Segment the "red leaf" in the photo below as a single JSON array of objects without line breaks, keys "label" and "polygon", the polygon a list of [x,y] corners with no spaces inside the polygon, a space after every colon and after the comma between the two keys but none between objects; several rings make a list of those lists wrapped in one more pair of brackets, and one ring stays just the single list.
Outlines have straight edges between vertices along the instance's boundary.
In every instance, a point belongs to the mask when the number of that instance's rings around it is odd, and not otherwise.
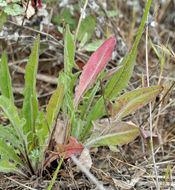
[{"label": "red leaf", "polygon": [[40,0],[31,0],[31,3],[34,8],[42,8],[42,5]]},{"label": "red leaf", "polygon": [[77,141],[77,140],[70,136],[69,139],[69,144],[65,145],[59,143],[57,144],[59,148],[58,152],[59,151],[60,152],[59,155],[62,156],[65,154],[66,154],[64,158],[65,159],[69,158],[71,155],[76,154],[80,154],[84,148],[84,145],[80,142]]},{"label": "red leaf", "polygon": [[79,85],[74,102],[75,109],[81,97],[88,89],[90,85],[92,85],[95,80],[100,72],[105,66],[111,57],[115,44],[115,38],[111,37],[105,41],[100,47],[100,48],[93,53],[90,58],[87,64],[84,66],[83,71],[80,77],[80,81]]},{"label": "red leaf", "polygon": [[79,60],[77,61],[76,62],[77,67],[78,66],[80,70],[83,70],[83,68],[85,64],[80,60]]}]

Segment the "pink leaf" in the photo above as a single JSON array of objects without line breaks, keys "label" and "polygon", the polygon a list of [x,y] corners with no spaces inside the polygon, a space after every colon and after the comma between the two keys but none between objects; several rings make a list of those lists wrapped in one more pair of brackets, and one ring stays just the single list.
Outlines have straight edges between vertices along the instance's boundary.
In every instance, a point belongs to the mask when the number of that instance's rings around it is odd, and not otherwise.
[{"label": "pink leaf", "polygon": [[81,153],[84,148],[84,145],[80,142],[77,141],[77,140],[70,136],[69,139],[69,144],[65,145],[59,143],[57,144],[59,148],[59,155],[62,156],[65,154],[66,154],[64,158],[65,159],[69,158],[71,155],[76,154],[76,155]]},{"label": "pink leaf", "polygon": [[100,48],[93,53],[90,58],[88,62],[83,69],[83,71],[80,77],[80,81],[78,89],[76,93],[76,96],[74,102],[75,109],[81,97],[88,89],[90,85],[92,85],[95,80],[100,72],[105,66],[111,57],[115,44],[115,38],[111,37],[105,41],[100,47]]},{"label": "pink leaf", "polygon": [[40,0],[31,0],[31,3],[34,8],[42,8],[42,5]]}]

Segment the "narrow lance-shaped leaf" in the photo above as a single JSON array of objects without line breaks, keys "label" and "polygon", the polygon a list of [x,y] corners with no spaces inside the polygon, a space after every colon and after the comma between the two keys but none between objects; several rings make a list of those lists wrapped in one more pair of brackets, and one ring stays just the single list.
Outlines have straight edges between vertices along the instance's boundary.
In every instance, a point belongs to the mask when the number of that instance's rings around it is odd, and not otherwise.
[{"label": "narrow lance-shaped leaf", "polygon": [[80,77],[80,81],[78,89],[76,93],[76,96],[74,102],[75,109],[81,97],[88,89],[93,83],[102,69],[103,69],[111,57],[115,44],[115,38],[111,37],[105,41],[100,48],[93,53],[90,58],[87,64],[86,64]]},{"label": "narrow lance-shaped leaf", "polygon": [[11,159],[20,164],[23,165],[23,163],[19,157],[17,155],[12,147],[8,146],[4,140],[2,139],[0,139],[0,152],[1,150],[4,154],[8,155],[9,159]]},{"label": "narrow lance-shaped leaf", "polygon": [[29,86],[25,88],[25,94],[24,98],[23,107],[21,111],[21,113],[23,117],[24,119],[25,117],[26,122],[23,128],[24,135],[26,135],[27,140],[27,144],[31,144],[29,143],[33,142],[33,136],[34,132],[33,129],[34,131],[33,124],[33,115],[32,98],[32,94],[30,86]]},{"label": "narrow lance-shaped leaf", "polygon": [[82,41],[85,35],[87,34],[87,37],[85,43],[90,39],[94,31],[94,30],[96,23],[96,18],[94,16],[90,15],[86,17],[81,23],[78,35],[78,40],[81,41]]},{"label": "narrow lance-shaped leaf", "polygon": [[0,172],[10,173],[11,172],[19,172],[19,169],[13,164],[15,163],[10,163],[8,159],[8,157],[9,156],[5,155],[6,156],[5,158],[3,154],[3,156],[1,155],[2,158],[0,160]]},{"label": "narrow lance-shaped leaf", "polygon": [[60,84],[57,89],[51,97],[51,98],[48,105],[46,109],[47,110],[47,114],[46,116],[49,127],[51,127],[56,118],[57,114],[59,113],[60,107],[61,107],[64,94],[64,88],[63,84]]},{"label": "narrow lance-shaped leaf", "polygon": [[13,96],[12,86],[11,79],[8,67],[7,58],[5,53],[4,51],[1,58],[1,62],[0,77],[0,81],[1,91],[2,95],[6,96],[8,98],[13,102],[14,101]]},{"label": "narrow lance-shaped leaf", "polygon": [[14,102],[9,101],[9,99],[4,96],[0,96],[0,106],[4,112],[6,116],[7,116],[11,123],[14,127],[18,135],[18,137],[22,140],[20,141],[24,140],[24,138],[23,134],[22,129],[25,123],[25,120],[20,120],[19,118],[17,109],[13,103]]},{"label": "narrow lance-shaped leaf", "polygon": [[92,124],[91,122],[94,120],[96,120],[102,116],[106,114],[104,102],[103,97],[101,97],[95,104],[92,108],[88,114],[84,127],[84,131],[83,129],[80,140],[82,140],[83,141],[85,137],[89,134],[90,130],[91,130]]},{"label": "narrow lance-shaped leaf", "polygon": [[73,66],[77,67],[74,61],[75,47],[75,46],[72,34],[71,34],[69,29],[69,25],[67,25],[66,30],[65,36],[64,49],[64,69],[65,73],[67,73],[71,74],[72,72],[72,68]]},{"label": "narrow lance-shaped leaf", "polygon": [[[36,42],[35,40],[35,43],[33,49],[26,67],[25,82],[25,86],[24,95],[25,99],[22,110],[21,115],[22,117],[26,119],[26,123],[24,127],[24,130],[28,132],[32,132],[34,136],[35,132],[35,130],[36,120],[38,112],[38,103],[36,91],[36,77],[38,65],[39,53],[39,43],[40,39],[38,35]],[[28,113],[29,112],[31,113]]]},{"label": "narrow lance-shaped leaf", "polygon": [[19,139],[19,138],[14,130],[14,128],[10,125],[5,127],[0,125],[0,138],[2,138],[6,140],[8,140],[8,142],[12,144],[13,147],[15,147],[15,149],[19,149],[21,153],[24,153],[24,149],[23,148],[21,139]]},{"label": "narrow lance-shaped leaf", "polygon": [[163,88],[162,86],[153,86],[155,87],[150,87],[144,88],[127,93],[121,96],[116,100],[114,104],[111,104],[111,115],[113,119],[120,119],[125,116],[135,111],[139,108],[143,106],[150,101],[155,98],[158,94],[162,92]]},{"label": "narrow lance-shaped leaf", "polygon": [[106,101],[113,100],[120,91],[127,87],[129,81],[132,74],[135,62],[136,55],[136,51],[130,53],[125,57],[120,65],[122,68],[117,71],[115,75],[113,75],[111,79],[109,81],[106,88],[105,89],[105,93]]},{"label": "narrow lance-shaped leaf", "polygon": [[98,129],[99,127],[99,132],[102,132],[103,130],[107,130],[102,134],[104,135],[97,137],[86,144],[86,146],[95,146],[93,147],[102,146],[120,145],[126,144],[132,141],[138,136],[140,132],[139,128],[132,123],[128,122],[113,122],[110,126],[107,124],[103,126],[99,126],[96,122],[95,124]]},{"label": "narrow lance-shaped leaf", "polygon": [[[1,11],[0,18],[0,32],[2,29],[3,25],[7,20],[7,14],[3,11]],[[4,1],[2,2],[1,0],[1,5],[2,7],[2,3],[6,5],[8,3]]]},{"label": "narrow lance-shaped leaf", "polygon": [[148,0],[146,4],[145,11],[141,22],[137,36],[132,49],[127,55],[124,59],[121,64],[121,66],[125,66],[120,70],[112,77],[107,86],[105,92],[106,101],[108,101],[114,99],[117,94],[123,89],[126,87],[128,82],[130,78],[134,67],[136,55],[137,53],[137,47],[141,38],[142,33],[144,29],[144,27],[147,17],[152,0]]},{"label": "narrow lance-shaped leaf", "polygon": [[96,93],[97,93],[98,90],[100,85],[100,81],[99,83],[98,81],[90,93],[86,102],[84,102],[83,109],[82,107],[80,118],[83,119],[85,114],[87,114],[89,111],[89,109],[92,103]]}]

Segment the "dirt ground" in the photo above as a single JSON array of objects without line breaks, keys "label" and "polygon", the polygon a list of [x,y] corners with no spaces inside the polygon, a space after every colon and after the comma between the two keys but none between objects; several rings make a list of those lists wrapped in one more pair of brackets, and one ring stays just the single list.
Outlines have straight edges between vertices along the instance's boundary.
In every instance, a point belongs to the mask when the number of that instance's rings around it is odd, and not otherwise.
[{"label": "dirt ground", "polygon": [[[75,9],[76,5],[83,8],[83,1],[72,0],[66,1],[61,0],[47,3],[42,1],[43,6],[42,11],[38,10],[30,19],[26,19],[23,26],[21,24],[21,18],[8,18],[8,21],[0,32],[0,52],[5,50],[7,53],[9,66],[11,73],[15,98],[15,104],[20,108],[22,105],[23,97],[20,93],[24,87],[24,69],[31,51],[32,47],[37,35],[40,34],[41,38],[40,58],[37,79],[37,89],[40,108],[44,108],[56,87],[59,72],[63,70],[64,50],[60,42],[64,38],[57,30],[58,23],[52,18],[59,18],[62,12],[67,8],[73,14],[70,23],[72,32],[74,33],[80,14],[79,8]],[[119,152],[113,152],[106,147],[101,147],[95,150],[91,150],[92,163],[91,173],[103,184],[105,188],[110,190],[115,189],[156,189],[156,178],[149,143],[140,137],[133,142],[118,148]],[[115,52],[110,62],[108,67],[112,68],[119,64],[122,59],[132,47],[144,11],[145,1],[133,0],[112,0],[94,1],[90,0],[85,12],[87,15],[91,14],[96,17],[96,27],[92,39],[106,39],[107,27],[111,35],[117,39]],[[158,102],[165,94],[175,80],[175,57],[172,55],[175,50],[175,0],[157,0],[152,2],[148,23],[149,33],[149,37],[156,46],[158,52],[161,56],[162,47],[166,48],[165,59],[163,67],[163,71],[161,74],[161,63],[150,43],[148,44],[149,66],[150,84],[155,85],[159,83],[165,86],[166,92],[156,99]],[[161,189],[175,189],[175,116],[175,92],[173,87],[152,114],[153,124],[153,131],[155,135],[155,157],[157,165],[158,175],[159,182]],[[63,164],[53,188],[54,189],[95,189],[95,185],[82,173],[69,160]],[[47,189],[53,174],[48,174],[41,178],[34,176],[30,179],[26,179],[18,175],[0,173],[0,189],[5,190],[16,189]],[[134,89],[142,86],[142,78],[146,75],[145,62],[145,31],[144,32],[138,50],[137,58],[133,74],[126,91]],[[148,105],[143,108],[128,116],[124,120],[129,120],[149,130],[149,108]],[[86,63],[91,53],[76,50],[75,60]],[[117,10],[116,16],[108,16],[108,10]],[[1,119],[0,123],[6,122]],[[53,162],[52,171],[55,166]],[[103,10],[103,15],[99,13]]]}]

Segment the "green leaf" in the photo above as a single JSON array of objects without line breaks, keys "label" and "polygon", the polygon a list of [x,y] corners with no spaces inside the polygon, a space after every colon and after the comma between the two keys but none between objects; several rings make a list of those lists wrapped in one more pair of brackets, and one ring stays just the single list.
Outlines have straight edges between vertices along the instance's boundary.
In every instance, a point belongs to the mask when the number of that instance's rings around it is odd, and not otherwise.
[{"label": "green leaf", "polygon": [[87,34],[86,41],[85,40],[84,45],[92,36],[95,28],[96,22],[96,18],[94,16],[90,15],[86,17],[81,23],[78,35],[78,40],[81,41],[82,41],[85,35],[86,34]]},{"label": "green leaf", "polygon": [[71,94],[72,97],[73,95],[73,89],[75,82],[75,81],[77,78],[79,74],[79,72],[78,72],[74,74],[68,74],[64,72],[60,72],[59,75],[58,81],[58,85],[59,85],[63,84],[64,86],[64,94],[66,95],[67,93]]},{"label": "green leaf", "polygon": [[0,162],[0,172],[6,172],[4,173],[15,172],[19,172],[18,168],[17,168],[15,163],[11,163],[9,160],[10,158],[8,157],[10,156],[3,153],[2,154],[0,150],[0,157],[1,155]]},{"label": "green leaf", "polygon": [[6,1],[4,0],[0,0],[0,7],[6,7],[8,5]]},{"label": "green leaf", "polygon": [[15,16],[19,15],[23,13],[24,13],[24,11],[21,7],[20,5],[16,4],[13,4],[6,6],[4,10],[4,12],[8,14],[8,15]]},{"label": "green leaf", "polygon": [[111,105],[111,114],[112,118],[117,120],[135,111],[139,108],[143,106],[150,101],[155,98],[158,94],[162,92],[163,88],[162,86],[153,86],[155,87],[150,87],[144,88],[130,92],[121,96],[117,99],[116,99],[114,104]]},{"label": "green leaf", "polygon": [[11,123],[14,127],[19,138],[24,139],[23,132],[23,127],[25,123],[25,120],[22,119],[21,121],[19,118],[17,108],[15,106],[12,101],[11,101],[7,98],[4,96],[0,96],[0,106],[3,110],[5,114],[10,121]]},{"label": "green leaf", "polygon": [[43,110],[41,110],[38,116],[36,128],[37,130],[37,135],[39,139],[39,141],[40,149],[44,149],[48,138],[47,138],[49,134],[49,129],[48,124],[46,120],[45,114]]},{"label": "green leaf", "polygon": [[92,127],[92,121],[95,120],[96,120],[102,116],[106,114],[104,103],[104,101],[102,97],[95,103],[95,104],[92,108],[90,112],[89,112],[84,125],[84,129],[81,135],[80,141],[84,141],[86,136],[89,134]]},{"label": "green leaf", "polygon": [[72,136],[76,139],[78,140],[80,137],[81,132],[82,134],[83,129],[83,125],[84,125],[83,121],[79,118],[74,118],[73,122],[72,123],[72,127],[71,136]]},{"label": "green leaf", "polygon": [[65,9],[64,9],[61,15],[62,21],[64,18],[64,22],[70,25],[71,29],[74,29],[76,27],[77,23],[75,19],[73,18],[71,13],[69,9],[67,8]]},{"label": "green leaf", "polygon": [[2,138],[6,140],[8,140],[8,142],[10,142],[13,147],[19,149],[21,153],[24,153],[24,151],[23,147],[22,142],[17,135],[14,130],[13,126],[6,126],[4,127],[0,125],[0,138]]},{"label": "green leaf", "polygon": [[3,23],[4,24],[7,20],[7,14],[3,11],[1,11],[0,14],[0,30],[2,30]]},{"label": "green leaf", "polygon": [[60,108],[62,104],[64,93],[64,88],[63,84],[60,84],[57,89],[51,97],[48,105],[46,109],[47,110],[47,114],[46,116],[49,127],[51,128],[51,127],[57,116],[60,110]]},{"label": "green leaf", "polygon": [[30,56],[28,63],[26,67],[25,82],[24,99],[23,106],[21,112],[21,118],[23,118],[27,121],[26,122],[23,128],[24,133],[26,138],[26,142],[28,149],[32,150],[36,145],[36,122],[38,111],[38,103],[36,91],[36,77],[38,64],[39,48],[39,35],[34,45],[34,47]]},{"label": "green leaf", "polygon": [[108,16],[111,17],[117,16],[119,13],[119,11],[117,10],[109,10],[108,12]]},{"label": "green leaf", "polygon": [[73,103],[72,99],[73,101],[73,99],[68,92],[66,95],[65,93],[62,109],[63,107],[63,117],[66,118],[67,118],[69,114],[69,117],[72,113],[73,115],[74,110]]},{"label": "green leaf", "polygon": [[23,128],[24,135],[28,136],[27,137],[27,145],[31,144],[33,141],[33,118],[32,101],[32,94],[30,86],[29,86],[25,88],[25,94],[24,98],[23,107],[21,111],[21,115],[24,119],[25,117],[26,122]]},{"label": "green leaf", "polygon": [[65,36],[64,49],[64,69],[65,73],[69,74],[72,73],[72,68],[74,65],[77,69],[77,67],[74,61],[75,47],[74,41],[71,32],[70,34],[69,25],[67,25],[66,30]]},{"label": "green leaf", "polygon": [[128,53],[126,57],[124,59],[121,64],[121,66],[124,66],[123,69],[119,70],[111,79],[108,84],[105,91],[105,96],[107,100],[108,101],[114,99],[117,94],[124,88],[126,87],[129,80],[131,76],[134,66],[137,51],[137,47],[140,41],[142,34],[149,10],[152,0],[148,0],[146,4],[145,11],[141,22],[137,36],[132,49],[130,53]]},{"label": "green leaf", "polygon": [[83,47],[83,50],[90,52],[94,52],[95,51],[103,44],[104,40],[95,40],[97,41],[93,41],[92,43],[89,43]]},{"label": "green leaf", "polygon": [[120,66],[124,66],[122,68],[117,71],[115,75],[109,80],[109,84],[108,82],[106,89],[105,87],[105,96],[107,100],[107,103],[109,100],[113,100],[120,91],[127,87],[128,81],[129,81],[132,74],[135,62],[136,54],[136,50],[133,54],[129,53],[128,54],[123,60]]},{"label": "green leaf", "polygon": [[4,51],[1,58],[1,62],[0,77],[0,81],[1,91],[2,95],[3,95],[8,98],[13,102],[14,101],[13,96],[12,86],[11,79],[8,67],[7,58],[5,53]]},{"label": "green leaf", "polygon": [[93,147],[102,146],[121,145],[126,144],[132,141],[138,136],[140,132],[139,128],[132,123],[126,122],[121,122],[117,121],[119,122],[114,122],[110,125],[107,123],[100,126],[99,124],[95,123],[94,123],[96,128],[98,129],[100,135],[103,131],[103,135],[98,137],[97,137],[89,142],[88,142],[86,146],[95,146]]},{"label": "green leaf", "polygon": [[12,0],[13,3],[21,2],[21,0]]},{"label": "green leaf", "polygon": [[96,84],[88,96],[87,101],[85,101],[83,102],[83,106],[81,110],[81,113],[80,118],[84,119],[84,115],[88,113],[86,112],[88,112],[93,100],[95,96],[95,95],[99,89],[100,83],[101,82],[97,82]]},{"label": "green leaf", "polygon": [[11,159],[20,164],[23,165],[23,162],[22,161],[17,155],[12,147],[7,145],[7,143],[2,139],[0,139],[0,151],[9,156],[7,157],[10,159]]},{"label": "green leaf", "polygon": [[[24,127],[24,131],[30,133],[34,136],[36,132],[36,121],[38,113],[38,103],[36,91],[36,77],[38,65],[39,53],[39,43],[40,39],[39,36],[38,36],[33,48],[32,52],[29,59],[28,63],[26,67],[25,81],[24,100],[23,107],[21,113],[21,117],[25,118],[26,122],[25,126]],[[33,137],[30,137],[30,141],[31,139]],[[34,141],[33,143],[35,143]]]}]

